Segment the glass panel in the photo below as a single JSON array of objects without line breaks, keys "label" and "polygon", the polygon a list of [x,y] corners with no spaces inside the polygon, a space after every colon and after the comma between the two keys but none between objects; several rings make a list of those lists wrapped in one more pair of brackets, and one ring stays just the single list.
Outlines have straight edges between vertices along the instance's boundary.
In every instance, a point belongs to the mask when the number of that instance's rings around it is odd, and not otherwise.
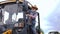
[{"label": "glass panel", "polygon": [[6,11],[5,10],[4,17],[4,24],[6,24],[6,19],[7,21],[9,17],[9,13]]},{"label": "glass panel", "polygon": [[38,25],[38,15],[36,18],[36,22],[35,27],[39,26]]},{"label": "glass panel", "polygon": [[12,22],[14,23],[18,21],[18,19],[23,18],[23,12],[19,12],[17,16],[15,12],[12,16]]},{"label": "glass panel", "polygon": [[[17,10],[17,5],[15,4],[8,4],[10,5],[6,5],[4,8],[5,11],[9,13],[9,16],[7,16],[8,18],[9,19],[5,21],[7,25],[8,24],[13,24],[13,22],[12,18],[14,19],[15,17],[12,17],[16,12]],[[16,20],[17,19],[15,19],[15,20]]]},{"label": "glass panel", "polygon": [[15,21],[18,21],[18,19],[23,18],[23,12],[19,12],[17,16],[17,20]]},{"label": "glass panel", "polygon": [[[17,4],[10,4],[10,5],[7,5],[4,7],[5,12],[7,12],[4,16],[6,17],[4,17],[4,23],[6,23],[6,24],[12,24],[18,21],[19,18],[23,18],[23,12],[19,12],[17,11],[18,8],[17,7],[18,7]],[[16,11],[18,13],[18,15],[16,15]],[[19,11],[21,11],[20,9]],[[7,14],[7,13],[9,13],[9,14]],[[7,17],[8,17],[8,20]],[[9,15],[7,16],[7,15]],[[20,8],[21,8],[21,7]],[[7,15],[6,14],[7,14]],[[7,19],[7,20],[6,20]]]},{"label": "glass panel", "polygon": [[16,23],[16,14],[15,12],[12,16],[12,22],[15,23]]}]

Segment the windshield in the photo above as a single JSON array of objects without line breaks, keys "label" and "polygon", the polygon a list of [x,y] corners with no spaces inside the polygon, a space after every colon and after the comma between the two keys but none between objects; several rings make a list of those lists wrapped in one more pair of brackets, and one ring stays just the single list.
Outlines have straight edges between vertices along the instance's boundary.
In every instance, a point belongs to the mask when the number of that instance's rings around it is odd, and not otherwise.
[{"label": "windshield", "polygon": [[[9,24],[16,23],[17,22],[19,18],[23,18],[23,11],[19,12],[17,11],[18,7],[17,9],[17,4],[12,4],[14,5],[6,5],[4,8],[4,23]],[[16,14],[17,14],[17,15],[16,16]]]},{"label": "windshield", "polygon": [[[9,15],[9,13],[5,11],[4,17],[4,21],[5,25],[7,22],[5,21],[7,21],[11,22],[9,21],[13,22],[17,22],[19,20],[17,19],[23,18],[23,12],[18,13],[18,15],[15,14],[17,13],[15,13],[11,15],[13,16]],[[8,17],[11,16],[13,18]],[[10,19],[11,19],[11,20],[10,21]]]}]

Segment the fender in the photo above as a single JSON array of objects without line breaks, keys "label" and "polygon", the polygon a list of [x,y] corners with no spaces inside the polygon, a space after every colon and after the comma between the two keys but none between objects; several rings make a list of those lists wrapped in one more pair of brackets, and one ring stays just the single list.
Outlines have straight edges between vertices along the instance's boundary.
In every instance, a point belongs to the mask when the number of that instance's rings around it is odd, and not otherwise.
[{"label": "fender", "polygon": [[2,33],[5,34],[12,34],[12,30],[10,29],[9,29],[4,32]]}]

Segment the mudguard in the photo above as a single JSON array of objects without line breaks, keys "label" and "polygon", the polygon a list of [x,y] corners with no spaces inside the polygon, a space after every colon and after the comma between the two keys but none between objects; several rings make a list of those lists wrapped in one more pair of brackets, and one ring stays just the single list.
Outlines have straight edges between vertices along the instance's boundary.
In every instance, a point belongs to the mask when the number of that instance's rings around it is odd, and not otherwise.
[{"label": "mudguard", "polygon": [[2,33],[5,34],[12,34],[12,30],[10,29],[9,29],[4,32]]}]

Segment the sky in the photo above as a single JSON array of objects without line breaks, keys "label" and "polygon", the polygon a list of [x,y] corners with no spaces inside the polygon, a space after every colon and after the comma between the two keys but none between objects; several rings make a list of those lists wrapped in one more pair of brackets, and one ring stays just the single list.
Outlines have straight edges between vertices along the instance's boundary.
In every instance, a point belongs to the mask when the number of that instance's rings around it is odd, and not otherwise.
[{"label": "sky", "polygon": [[38,8],[38,12],[40,13],[40,28],[45,32],[43,33],[48,34],[48,32],[53,31],[60,31],[60,26],[59,28],[60,23],[59,22],[58,23],[59,19],[57,15],[59,15],[59,10],[58,9],[60,8],[58,8],[60,5],[59,6],[60,0],[27,0],[31,2],[29,3],[32,3],[34,6],[36,4]]},{"label": "sky", "polygon": [[[58,14],[59,12],[58,13],[59,9],[58,11],[59,8],[58,8],[60,0],[41,0],[41,1],[40,8],[41,6],[40,11],[40,22],[41,20],[40,25],[41,27],[45,34],[46,34],[51,31],[60,31],[59,27],[60,29],[59,25],[60,25],[58,21],[60,19],[56,16],[60,14]],[[57,20],[57,18],[58,18],[58,19]]]},{"label": "sky", "polygon": [[[46,34],[51,31],[60,31],[59,24],[60,26],[59,18],[60,11],[59,13],[60,9],[59,11],[60,8],[59,5],[60,7],[59,3],[60,5],[60,0],[26,0],[28,1],[33,5],[37,5],[38,9],[37,12],[41,13],[40,14],[40,26],[41,28],[44,32]],[[1,1],[2,0],[0,0],[0,1]]]}]

